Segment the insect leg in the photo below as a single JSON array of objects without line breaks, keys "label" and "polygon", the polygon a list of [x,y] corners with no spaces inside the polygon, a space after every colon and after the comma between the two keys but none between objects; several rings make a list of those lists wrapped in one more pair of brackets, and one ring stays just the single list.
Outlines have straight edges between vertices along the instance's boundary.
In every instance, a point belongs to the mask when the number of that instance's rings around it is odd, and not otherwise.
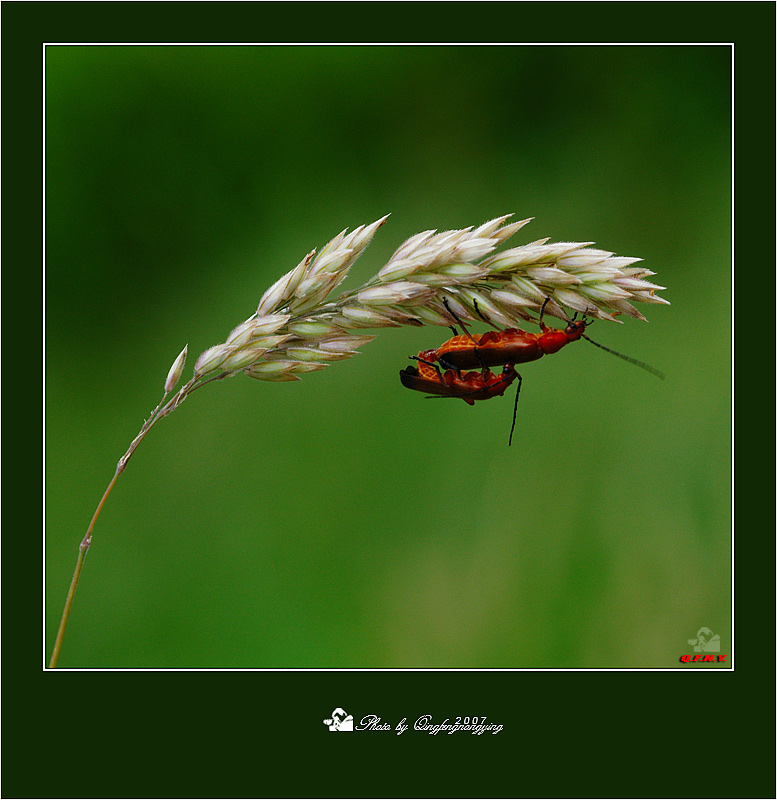
[{"label": "insect leg", "polygon": [[494,328],[496,330],[500,330],[500,328],[488,319],[485,316],[481,311],[478,304],[477,299],[473,299],[474,308],[479,317],[487,324]]},{"label": "insect leg", "polygon": [[438,364],[434,362],[429,361],[418,356],[409,356],[410,359],[418,361],[434,368],[441,383],[444,383],[442,373]]},{"label": "insect leg", "polygon": [[460,318],[453,310],[449,304],[447,298],[443,297],[443,303],[446,309],[451,315],[458,323],[461,327],[465,335],[467,335],[474,344],[477,344],[469,332],[465,324]]},{"label": "insect leg", "polygon": [[514,429],[516,424],[518,399],[520,392],[522,381],[522,376],[519,374],[517,374],[518,382],[515,399],[514,406],[514,411],[513,416],[512,425],[509,438],[508,446],[511,446]]},{"label": "insect leg", "polygon": [[550,296],[546,296],[541,308],[539,319],[539,324],[540,328],[544,333],[547,329],[547,327],[544,323],[543,318],[545,310],[547,305],[550,300]]},{"label": "insect leg", "polygon": [[[480,365],[481,369],[487,368],[481,356],[478,348],[478,344],[467,329],[463,322],[448,304],[447,298],[443,298],[443,302],[446,308],[457,321],[466,335],[475,346],[474,351]],[[456,368],[451,365],[440,358],[440,363],[447,368]],[[479,316],[487,322],[479,310],[477,305],[477,301],[474,302],[475,309]]]}]

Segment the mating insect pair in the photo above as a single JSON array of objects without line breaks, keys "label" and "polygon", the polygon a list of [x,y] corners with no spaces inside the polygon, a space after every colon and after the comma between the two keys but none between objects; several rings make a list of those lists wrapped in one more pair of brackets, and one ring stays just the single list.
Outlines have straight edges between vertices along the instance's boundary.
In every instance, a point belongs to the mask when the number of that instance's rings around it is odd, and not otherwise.
[{"label": "mating insect pair", "polygon": [[[503,395],[507,388],[518,379],[509,444],[511,443],[516,421],[518,400],[522,378],[513,365],[537,360],[546,354],[556,353],[569,343],[583,338],[604,350],[663,378],[662,374],[648,365],[610,349],[591,340],[584,332],[591,321],[572,319],[563,330],[550,328],[542,321],[548,298],[541,308],[539,320],[540,333],[536,334],[516,328],[471,335],[465,325],[444,300],[446,308],[465,333],[460,335],[452,325],[454,336],[435,350],[425,350],[411,357],[418,362],[417,368],[411,366],[400,371],[401,383],[408,388],[424,392],[434,397],[448,397],[459,398],[471,405],[476,401]],[[491,366],[504,366],[500,375],[490,371]],[[481,371],[461,372],[466,369],[477,369]]]}]

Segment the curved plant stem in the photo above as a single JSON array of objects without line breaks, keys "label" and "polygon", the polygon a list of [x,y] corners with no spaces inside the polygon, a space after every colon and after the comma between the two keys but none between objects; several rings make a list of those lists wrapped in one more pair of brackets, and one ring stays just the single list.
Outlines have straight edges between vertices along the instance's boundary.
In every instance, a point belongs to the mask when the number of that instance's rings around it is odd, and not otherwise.
[{"label": "curved plant stem", "polygon": [[154,424],[167,415],[181,403],[187,394],[195,388],[193,379],[185,386],[163,407],[167,392],[153,411],[129,447],[126,453],[119,459],[114,476],[105,491],[95,511],[85,535],[79,546],[79,553],[68,593],[49,664],[49,668],[55,668],[58,661],[70,612],[86,555],[90,547],[92,539],[92,532],[104,505],[119,477],[125,469],[128,461],[140,443]]},{"label": "curved plant stem", "polygon": [[103,495],[93,516],[85,536],[80,544],[78,558],[66,600],[50,661],[49,668],[56,668],[70,612],[85,558],[91,543],[92,532],[103,506],[123,469],[121,462],[114,476]]},{"label": "curved plant stem", "polygon": [[119,459],[114,476],[105,491],[95,511],[86,533],[79,546],[79,552],[49,664],[49,668],[55,668],[59,658],[65,631],[84,562],[92,540],[92,532],[104,505],[119,477],[123,473],[130,458],[153,425],[176,409],[190,393],[213,381],[227,377],[231,373],[225,372],[207,379],[193,378],[184,386],[165,404],[167,392],[144,424],[124,455]]}]

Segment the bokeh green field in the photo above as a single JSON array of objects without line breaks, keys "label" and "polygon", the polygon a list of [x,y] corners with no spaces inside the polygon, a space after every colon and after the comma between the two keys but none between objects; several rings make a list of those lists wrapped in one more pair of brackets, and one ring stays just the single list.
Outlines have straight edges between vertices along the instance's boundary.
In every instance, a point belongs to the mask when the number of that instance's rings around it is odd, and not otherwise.
[{"label": "bokeh green field", "polygon": [[266,287],[339,231],[392,214],[344,285],[350,289],[372,276],[404,239],[424,229],[465,227],[508,213],[536,218],[512,240],[595,241],[599,247],[644,259],[672,306],[640,306],[650,322],[596,323],[592,338],[664,370],[663,382],[583,342],[525,368],[516,435],[507,449],[513,394],[471,408],[462,402],[428,402],[398,382],[408,355],[446,340],[446,329],[384,329],[360,356],[294,383],[270,384],[239,378],[200,391],[145,439],[104,509],[83,574],[60,661],[60,667],[676,667],[701,626],[720,635],[724,654],[731,649],[731,315],[730,50],[720,47],[51,47],[46,50],[47,221],[46,320],[46,655],[51,647],[81,538],[119,458],[157,401],[170,363],[188,341],[191,361],[252,313]]}]

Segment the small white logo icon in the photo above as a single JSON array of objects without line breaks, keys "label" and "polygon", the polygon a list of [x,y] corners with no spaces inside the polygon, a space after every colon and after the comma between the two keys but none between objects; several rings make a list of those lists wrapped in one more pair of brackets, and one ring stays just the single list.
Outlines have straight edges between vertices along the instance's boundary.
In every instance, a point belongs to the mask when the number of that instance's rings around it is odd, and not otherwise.
[{"label": "small white logo icon", "polygon": [[353,731],[353,717],[345,712],[342,708],[336,708],[332,713],[332,718],[323,720],[324,724],[328,726],[330,731]]},{"label": "small white logo icon", "polygon": [[716,633],[714,636],[709,628],[703,627],[697,631],[697,638],[689,639],[688,644],[694,645],[694,652],[720,652],[720,637]]}]

